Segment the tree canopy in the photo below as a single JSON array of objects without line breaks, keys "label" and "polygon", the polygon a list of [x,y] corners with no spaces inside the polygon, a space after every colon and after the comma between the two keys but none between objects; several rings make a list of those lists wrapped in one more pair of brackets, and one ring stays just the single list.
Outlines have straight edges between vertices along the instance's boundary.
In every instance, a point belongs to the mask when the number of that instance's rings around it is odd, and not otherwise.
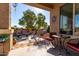
[{"label": "tree canopy", "polygon": [[42,27],[47,28],[47,23],[45,21],[45,16],[41,13],[39,13],[37,17],[37,23],[36,21],[37,29],[38,29]]},{"label": "tree canopy", "polygon": [[34,29],[38,29],[37,30],[41,28],[39,27],[44,27],[46,29],[48,25],[47,24],[45,21],[46,18],[45,17],[42,13],[39,13],[36,17],[36,14],[32,11],[28,9],[28,11],[27,9],[24,13],[23,11],[23,16],[20,20],[19,18],[19,25],[20,25],[30,30]]}]

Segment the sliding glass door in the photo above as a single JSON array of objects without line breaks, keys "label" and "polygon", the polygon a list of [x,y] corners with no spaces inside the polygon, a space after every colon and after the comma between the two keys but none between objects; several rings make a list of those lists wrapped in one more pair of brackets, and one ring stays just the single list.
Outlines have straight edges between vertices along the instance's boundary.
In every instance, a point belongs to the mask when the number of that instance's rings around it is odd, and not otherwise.
[{"label": "sliding glass door", "polygon": [[75,34],[78,35],[79,35],[79,4],[77,4],[79,3],[75,4]]},{"label": "sliding glass door", "polygon": [[66,4],[60,8],[60,34],[65,34],[72,35],[73,33],[73,4]]}]

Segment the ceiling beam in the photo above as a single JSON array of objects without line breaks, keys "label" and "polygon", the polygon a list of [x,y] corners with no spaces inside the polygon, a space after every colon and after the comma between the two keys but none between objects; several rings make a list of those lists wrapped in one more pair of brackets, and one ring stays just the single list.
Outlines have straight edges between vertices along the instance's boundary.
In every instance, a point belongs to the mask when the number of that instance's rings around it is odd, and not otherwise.
[{"label": "ceiling beam", "polygon": [[53,9],[53,7],[54,7],[52,3],[38,3],[42,5],[50,8]]},{"label": "ceiling beam", "polygon": [[24,3],[31,6],[33,6],[39,8],[50,11],[52,8],[49,7],[39,3]]}]

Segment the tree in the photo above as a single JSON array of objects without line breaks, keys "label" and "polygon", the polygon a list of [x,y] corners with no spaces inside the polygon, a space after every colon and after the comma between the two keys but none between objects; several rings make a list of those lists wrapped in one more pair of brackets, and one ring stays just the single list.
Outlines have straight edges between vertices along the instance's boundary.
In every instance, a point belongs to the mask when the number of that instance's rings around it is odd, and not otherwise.
[{"label": "tree", "polygon": [[36,29],[37,30],[41,28],[42,27],[44,27],[46,30],[48,26],[46,22],[45,21],[45,16],[41,13],[38,14],[36,18],[36,16],[34,12],[28,9],[28,11],[27,9],[24,13],[23,11],[23,16],[20,20],[19,18],[19,25],[20,25],[28,29],[29,30]]},{"label": "tree", "polygon": [[48,26],[47,31],[48,32],[50,32],[50,26]]},{"label": "tree", "polygon": [[17,28],[16,24],[15,26],[14,24],[14,28]]},{"label": "tree", "polygon": [[19,19],[19,25],[24,26],[22,27],[26,27],[26,25],[25,20]]},{"label": "tree", "polygon": [[23,17],[19,20],[19,24],[30,30],[31,30],[35,27],[34,26],[36,19],[37,21],[35,13],[32,11],[28,9],[28,11],[27,9],[24,13],[23,11]]},{"label": "tree", "polygon": [[42,27],[44,27],[46,30],[47,26],[47,23],[45,21],[45,16],[41,13],[39,13],[37,19],[38,19],[36,23],[36,28],[39,29]]}]

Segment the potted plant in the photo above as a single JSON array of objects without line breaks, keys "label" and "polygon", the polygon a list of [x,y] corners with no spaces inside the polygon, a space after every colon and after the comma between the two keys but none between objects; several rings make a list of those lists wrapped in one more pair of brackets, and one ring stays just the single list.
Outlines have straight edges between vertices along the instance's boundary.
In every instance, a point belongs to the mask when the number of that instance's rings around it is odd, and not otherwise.
[{"label": "potted plant", "polygon": [[1,34],[0,37],[0,42],[2,42],[6,41],[9,37],[9,35],[7,34]]}]

